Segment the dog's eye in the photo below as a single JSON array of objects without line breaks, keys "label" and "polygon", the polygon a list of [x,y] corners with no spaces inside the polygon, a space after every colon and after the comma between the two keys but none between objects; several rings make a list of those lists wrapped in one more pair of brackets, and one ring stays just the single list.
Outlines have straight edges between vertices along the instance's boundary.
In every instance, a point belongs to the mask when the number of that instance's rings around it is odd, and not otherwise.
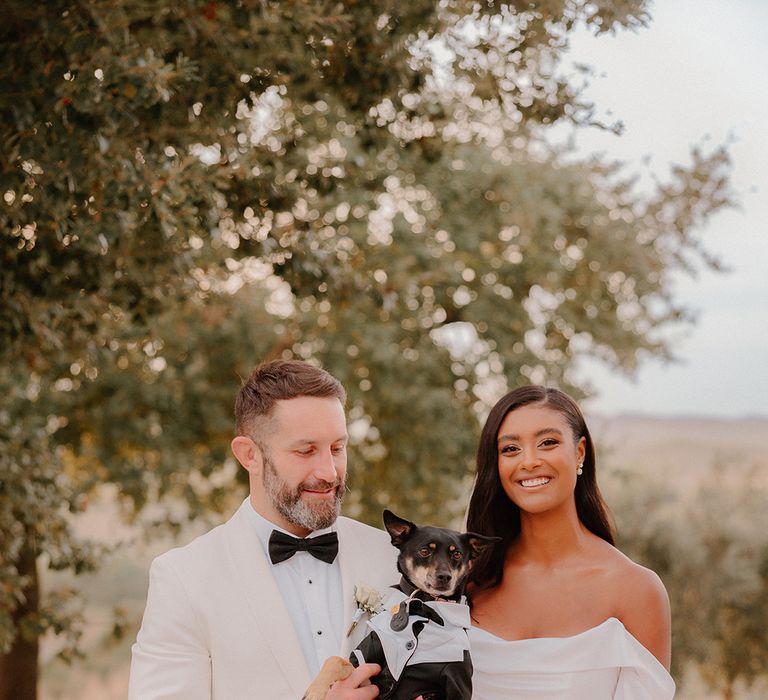
[{"label": "dog's eye", "polygon": [[455,550],[451,553],[451,555],[452,559],[456,560],[460,560],[463,558],[463,554],[461,551]]},{"label": "dog's eye", "polygon": [[420,556],[425,558],[430,556],[431,554],[431,549],[427,547],[423,547],[418,550],[418,553]]}]

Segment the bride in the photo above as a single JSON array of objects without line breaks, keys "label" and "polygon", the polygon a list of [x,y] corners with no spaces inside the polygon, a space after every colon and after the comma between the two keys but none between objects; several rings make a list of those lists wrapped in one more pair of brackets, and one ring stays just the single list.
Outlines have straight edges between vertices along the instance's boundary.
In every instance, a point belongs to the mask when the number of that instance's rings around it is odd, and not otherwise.
[{"label": "bride", "polygon": [[530,385],[508,393],[493,407],[481,434],[477,458],[477,476],[468,511],[467,530],[504,538],[491,555],[476,561],[470,590],[473,624],[470,634],[474,670],[473,697],[482,700],[536,700],[575,699],[666,700],[674,696],[675,684],[668,672],[671,653],[669,600],[659,576],[629,559],[615,548],[606,510],[596,482],[594,447],[581,411],[571,398],[559,390]]}]

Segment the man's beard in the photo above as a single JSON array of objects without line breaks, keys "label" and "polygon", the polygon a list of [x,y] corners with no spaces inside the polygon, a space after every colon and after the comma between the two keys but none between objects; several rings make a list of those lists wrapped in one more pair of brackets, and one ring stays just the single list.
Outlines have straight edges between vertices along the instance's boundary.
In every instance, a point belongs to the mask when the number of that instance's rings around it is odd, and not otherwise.
[{"label": "man's beard", "polygon": [[[346,481],[342,478],[335,482],[317,481],[306,481],[292,489],[278,474],[270,455],[264,451],[264,469],[262,475],[263,486],[275,509],[289,522],[299,527],[312,531],[330,527],[339,515]],[[310,503],[302,499],[302,491],[307,490],[324,490],[336,487],[336,492],[333,499]]]}]

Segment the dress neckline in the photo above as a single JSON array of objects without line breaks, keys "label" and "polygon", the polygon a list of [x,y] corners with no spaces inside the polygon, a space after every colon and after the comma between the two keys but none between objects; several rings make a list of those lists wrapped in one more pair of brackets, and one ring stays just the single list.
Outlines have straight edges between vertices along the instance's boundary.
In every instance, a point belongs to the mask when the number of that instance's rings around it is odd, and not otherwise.
[{"label": "dress neckline", "polygon": [[641,668],[653,676],[659,685],[669,691],[668,695],[659,693],[647,697],[673,697],[674,682],[668,671],[656,657],[633,636],[619,619],[613,616],[592,627],[573,635],[562,637],[533,637],[515,640],[507,640],[479,627],[469,628],[470,644],[477,653],[477,669],[483,665],[483,672],[506,674],[552,673],[554,669],[562,673],[578,672],[613,667],[626,667]]},{"label": "dress neckline", "polygon": [[[612,616],[598,624],[573,635],[561,636],[551,636],[531,637],[520,639],[506,639],[494,634],[483,628],[474,626],[470,627],[472,632],[479,632],[500,642],[512,644],[542,640],[568,640],[577,638],[594,632],[609,624],[619,624],[626,632],[626,629],[621,621],[617,618]],[[627,634],[630,634],[627,630]]]}]

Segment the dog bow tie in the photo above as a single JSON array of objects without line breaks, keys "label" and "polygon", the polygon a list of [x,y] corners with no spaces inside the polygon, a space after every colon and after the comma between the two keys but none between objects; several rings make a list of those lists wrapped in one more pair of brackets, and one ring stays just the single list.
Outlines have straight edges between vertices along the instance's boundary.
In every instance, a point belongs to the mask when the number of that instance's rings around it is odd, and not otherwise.
[{"label": "dog bow tie", "polygon": [[273,530],[270,536],[268,548],[270,559],[274,565],[290,558],[298,551],[305,551],[323,562],[331,564],[337,556],[338,550],[338,537],[336,532],[331,532],[311,538],[302,539],[293,537],[278,531]]}]

